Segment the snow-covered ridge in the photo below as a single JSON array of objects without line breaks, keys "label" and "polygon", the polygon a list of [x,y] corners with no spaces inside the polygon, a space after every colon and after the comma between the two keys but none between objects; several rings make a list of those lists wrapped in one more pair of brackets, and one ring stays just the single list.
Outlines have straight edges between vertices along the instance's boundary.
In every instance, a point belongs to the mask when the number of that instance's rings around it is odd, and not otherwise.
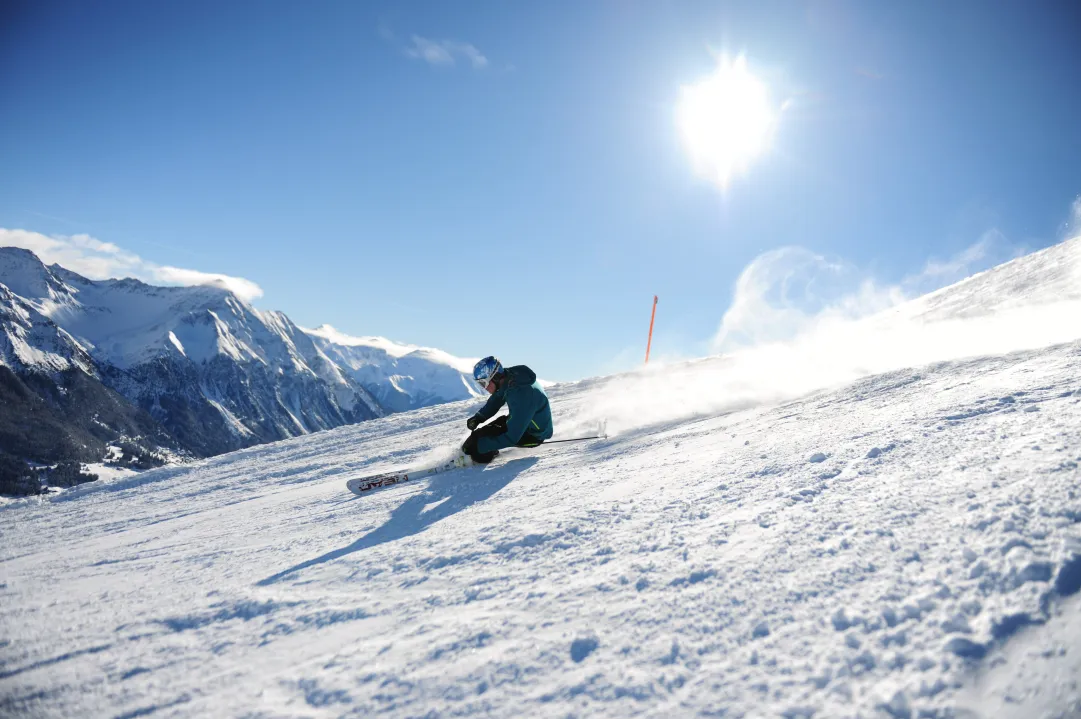
[{"label": "snow-covered ridge", "polygon": [[42,369],[48,372],[59,372],[72,368],[77,368],[89,374],[94,374],[93,363],[86,351],[74,338],[5,285],[0,282],[0,365],[23,371],[31,368]]},{"label": "snow-covered ridge", "polygon": [[353,337],[340,332],[330,325],[324,325],[318,328],[303,330],[313,338],[323,352],[348,371],[353,378],[369,389],[383,406],[392,411],[401,411],[479,396],[479,392],[471,379],[475,359],[459,358],[437,349],[397,343],[381,337]]},{"label": "snow-covered ridge", "polygon": [[400,357],[421,348],[419,346],[400,343],[378,336],[356,337],[345,334],[328,324],[324,324],[315,329],[305,329],[306,332],[334,344],[350,347],[361,346],[379,349],[394,357]]},{"label": "snow-covered ridge", "polygon": [[320,377],[336,385],[348,383],[351,375],[373,394],[392,398],[387,409],[398,410],[472,397],[475,392],[467,381],[474,360],[457,358],[441,350],[397,343],[380,337],[352,338],[327,325],[313,331],[295,327],[283,312],[260,312],[221,286],[155,287],[133,279],[93,281],[58,266],[45,267],[30,250],[0,247],[0,280],[32,307],[75,336],[97,359],[125,370],[162,356],[179,355],[197,364],[222,356],[236,362],[258,362],[275,371],[293,371]]},{"label": "snow-covered ridge", "polygon": [[1081,300],[1081,237],[1077,237],[1037,252],[1024,256],[969,277],[955,284],[911,301],[898,309],[898,314],[927,321],[975,317],[1006,309],[1044,305]]},{"label": "snow-covered ridge", "polygon": [[434,349],[355,339],[333,332],[337,343],[328,338],[332,328],[310,334],[293,324],[283,312],[259,311],[222,286],[156,287],[134,279],[91,280],[57,265],[45,267],[31,251],[4,246],[0,251],[0,362],[16,370],[52,373],[76,366],[98,377],[178,433],[192,437],[196,454],[210,454],[262,441],[279,439],[412,408],[472,397],[476,391],[465,380],[471,363]]}]

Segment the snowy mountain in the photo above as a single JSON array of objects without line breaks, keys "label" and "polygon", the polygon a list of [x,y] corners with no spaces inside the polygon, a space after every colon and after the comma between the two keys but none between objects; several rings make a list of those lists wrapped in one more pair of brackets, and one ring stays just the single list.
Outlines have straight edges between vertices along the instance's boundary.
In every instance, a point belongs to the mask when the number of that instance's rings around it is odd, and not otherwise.
[{"label": "snowy mountain", "polygon": [[[52,465],[64,461],[99,462],[109,451],[109,445],[126,447],[129,459],[142,465],[160,462],[154,457],[163,449],[170,453],[180,449],[175,440],[151,416],[102,383],[98,365],[78,341],[41,312],[38,307],[11,291],[7,285],[0,283],[0,465],[0,491],[11,492],[19,484],[31,490],[37,483],[19,480],[26,472],[22,458]],[[36,283],[39,296],[55,295],[58,289],[46,274],[7,274],[18,289],[30,294]],[[9,261],[22,257],[2,257]]]},{"label": "snowy mountain", "polygon": [[[460,440],[474,401],[445,404],[67,492],[42,502],[16,501],[1,507],[0,706],[11,716],[626,716],[1026,718],[1078,716],[1081,706],[1081,304],[1069,282],[1049,294],[1039,288],[1081,267],[1081,243],[1073,241],[992,270],[892,314],[902,343],[874,347],[832,346],[832,361],[805,356],[798,342],[766,356],[715,358],[554,387],[550,394],[558,439],[608,420],[607,439],[504,452],[497,462],[353,497],[343,487],[348,478],[438,460]],[[861,325],[857,335],[869,345],[884,339]],[[936,343],[943,337],[963,337],[968,344]]]},{"label": "snowy mountain", "polygon": [[305,333],[281,313],[258,311],[221,286],[154,287],[133,279],[93,281],[55,265],[47,267],[29,250],[0,247],[0,363],[19,374],[54,375],[76,367],[149,413],[183,448],[200,457],[382,416],[386,413],[473,396],[460,370],[467,364],[440,351],[348,338],[325,330]]},{"label": "snowy mountain", "polygon": [[[96,375],[107,385],[150,413],[191,452],[204,456],[379,416],[384,412],[367,392],[345,376],[283,314],[259,312],[223,288],[209,286],[189,287],[154,287],[132,279],[92,281],[58,266],[46,267],[30,252],[15,248],[0,248],[0,280],[20,301],[59,328],[96,363]],[[52,371],[55,353],[44,353],[37,369]]]},{"label": "snowy mountain", "polygon": [[471,378],[476,359],[458,358],[440,350],[396,343],[380,337],[352,337],[339,332],[328,324],[316,329],[306,331],[323,353],[347,370],[350,376],[371,392],[383,407],[394,412],[409,410],[441,403],[477,397],[479,392]]},{"label": "snowy mountain", "polygon": [[94,374],[94,362],[84,348],[69,334],[40,312],[32,305],[0,283],[0,365],[20,371],[39,369],[46,372],[58,372],[73,368],[77,368],[88,374]]}]

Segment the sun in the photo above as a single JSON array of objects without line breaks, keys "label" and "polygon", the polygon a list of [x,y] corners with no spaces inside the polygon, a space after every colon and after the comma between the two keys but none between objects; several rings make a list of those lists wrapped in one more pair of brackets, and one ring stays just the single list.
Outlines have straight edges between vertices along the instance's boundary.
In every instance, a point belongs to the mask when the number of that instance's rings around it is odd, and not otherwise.
[{"label": "sun", "polygon": [[775,116],[766,85],[747,70],[745,57],[740,56],[731,61],[722,58],[714,74],[693,85],[683,86],[677,112],[677,120],[684,143],[698,171],[724,188],[735,173],[745,170],[752,160],[768,148],[775,123]]}]

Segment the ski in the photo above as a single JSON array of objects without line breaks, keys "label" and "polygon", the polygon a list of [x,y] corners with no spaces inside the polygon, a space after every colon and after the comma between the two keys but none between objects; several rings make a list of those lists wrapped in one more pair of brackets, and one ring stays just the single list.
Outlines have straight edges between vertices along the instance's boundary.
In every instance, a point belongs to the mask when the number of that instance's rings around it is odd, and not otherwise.
[{"label": "ski", "polygon": [[[460,453],[456,457],[440,464],[426,468],[411,470],[389,472],[347,480],[347,487],[351,492],[359,496],[370,494],[374,490],[399,484],[429,476],[453,470],[476,466],[470,456]],[[599,439],[607,439],[606,433],[600,435],[548,441],[538,446],[542,448],[551,444]]]},{"label": "ski", "polygon": [[474,462],[469,456],[462,454],[453,459],[435,466],[421,469],[413,470],[390,472],[347,480],[346,486],[352,493],[362,496],[378,489],[403,483],[440,473],[473,466]]}]

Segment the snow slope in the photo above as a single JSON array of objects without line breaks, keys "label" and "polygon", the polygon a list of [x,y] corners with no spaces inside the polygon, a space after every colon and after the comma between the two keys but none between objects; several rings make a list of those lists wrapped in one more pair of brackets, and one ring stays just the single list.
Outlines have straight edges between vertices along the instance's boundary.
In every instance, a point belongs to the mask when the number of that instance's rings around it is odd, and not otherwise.
[{"label": "snow slope", "polygon": [[[0,691],[12,716],[112,716],[143,711],[182,716],[521,715],[721,714],[738,716],[868,716],[881,705],[900,717],[952,708],[981,667],[993,666],[1016,632],[1056,617],[1081,580],[1079,472],[1081,460],[1081,343],[1044,350],[896,372],[785,404],[648,427],[603,441],[509,454],[497,464],[355,498],[343,489],[346,478],[410,462],[459,438],[467,405],[446,405],[234,453],[185,469],[161,469],[132,480],[88,486],[47,503],[3,509],[2,661]],[[555,392],[556,416],[570,422],[590,408],[590,387]],[[1041,646],[1073,656],[1081,642]],[[1036,670],[1025,691],[1049,690]],[[1076,683],[1063,701],[1081,701]]]},{"label": "snow slope", "polygon": [[[1066,717],[1081,713],[1081,351],[1079,314],[1046,314],[1049,304],[1019,300],[1011,307],[966,314],[959,309],[993,301],[977,295],[919,334],[924,319],[904,320],[905,340],[940,339],[943,326],[987,355],[970,357],[959,344],[869,347],[835,345],[808,359],[797,344],[771,354],[721,358],[551,388],[558,440],[609,420],[608,439],[505,452],[496,463],[354,497],[343,488],[348,478],[432,460],[460,441],[476,400],[440,405],[123,479],[103,480],[40,502],[25,500],[0,507],[0,714],[7,716],[389,716]],[[980,280],[1002,289],[1046,259],[1042,252]],[[1024,318],[1032,331],[1015,337],[988,323],[997,317],[1009,328]],[[951,360],[905,364],[937,353]]]},{"label": "snow slope", "polygon": [[987,315],[1005,309],[1055,304],[1081,300],[1081,238],[1075,238],[1035,253],[1028,255],[975,275],[955,284],[924,296],[908,304],[905,309],[906,314],[928,320],[956,319]]}]

